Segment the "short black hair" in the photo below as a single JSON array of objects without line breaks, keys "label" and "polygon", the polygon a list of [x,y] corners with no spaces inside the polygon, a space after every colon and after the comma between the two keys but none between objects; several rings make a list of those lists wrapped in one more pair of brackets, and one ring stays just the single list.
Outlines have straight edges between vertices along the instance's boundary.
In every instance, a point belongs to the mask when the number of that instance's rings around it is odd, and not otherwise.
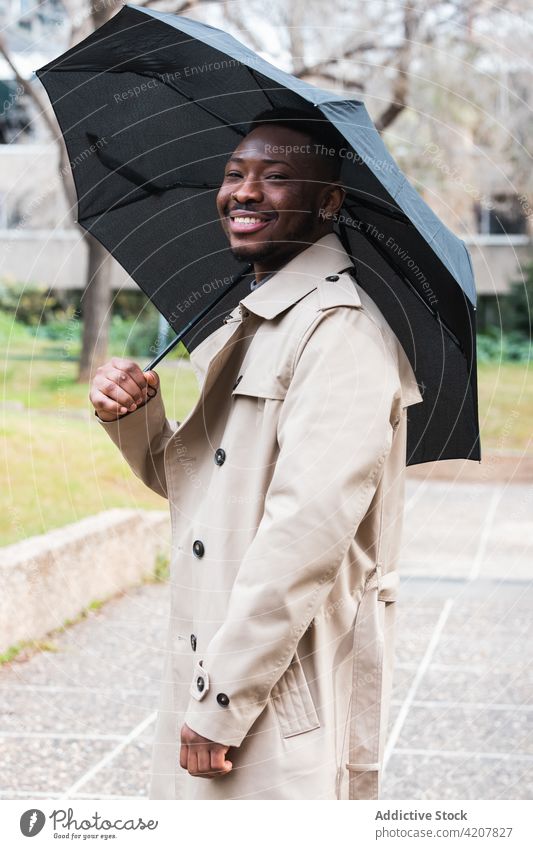
[{"label": "short black hair", "polygon": [[339,179],[342,162],[340,151],[342,147],[346,143],[341,135],[331,123],[319,110],[288,108],[290,107],[279,107],[264,110],[256,115],[249,123],[247,133],[259,127],[266,125],[281,125],[308,136],[317,147],[317,155],[322,154],[324,161],[330,165],[330,175],[333,180]]}]

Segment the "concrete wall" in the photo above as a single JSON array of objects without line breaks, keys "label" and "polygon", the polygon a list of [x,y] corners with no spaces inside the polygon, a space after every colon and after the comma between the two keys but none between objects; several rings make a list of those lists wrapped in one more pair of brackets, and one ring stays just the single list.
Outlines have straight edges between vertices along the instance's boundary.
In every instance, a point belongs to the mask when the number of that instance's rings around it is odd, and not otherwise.
[{"label": "concrete wall", "polygon": [[480,236],[465,239],[471,255],[478,295],[489,295],[504,294],[508,292],[512,281],[520,278],[520,268],[533,259],[533,244],[529,236]]},{"label": "concrete wall", "polygon": [[[0,145],[0,277],[26,285],[31,284],[62,289],[84,289],[86,281],[87,251],[82,239],[83,231],[75,223],[76,211],[72,213],[67,203],[59,168],[59,152],[56,144]],[[135,283],[113,259],[112,286],[116,290],[122,287],[137,288]]]},{"label": "concrete wall", "polygon": [[[57,231],[39,230],[0,230],[0,279],[20,284],[21,288],[28,285],[62,290],[67,289],[84,289],[86,284],[87,250],[78,230]],[[137,285],[113,258],[111,286],[115,291],[123,288],[138,289]]]},{"label": "concrete wall", "polygon": [[170,555],[170,517],[163,511],[113,509],[0,549],[0,652],[23,640],[40,639],[52,629],[62,626],[66,618],[73,618],[94,600],[104,599],[138,583],[153,572],[157,554]]},{"label": "concrete wall", "polygon": [[[85,286],[86,249],[76,231],[0,231],[0,278],[4,277],[20,283],[21,287],[26,284],[33,284],[60,289],[81,289]],[[509,289],[510,282],[519,276],[518,267],[533,257],[533,245],[527,236],[480,236],[465,239],[471,253],[478,294],[505,294]],[[134,281],[127,275],[119,264],[113,261],[112,286],[115,291],[122,288],[133,289],[138,288]]]}]

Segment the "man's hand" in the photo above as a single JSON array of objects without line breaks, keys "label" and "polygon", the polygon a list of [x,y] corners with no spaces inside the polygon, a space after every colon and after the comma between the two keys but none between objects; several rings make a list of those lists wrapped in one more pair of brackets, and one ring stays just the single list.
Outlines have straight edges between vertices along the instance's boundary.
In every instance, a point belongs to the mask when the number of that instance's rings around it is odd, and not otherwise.
[{"label": "man's hand", "polygon": [[184,723],[181,733],[180,766],[195,777],[213,778],[227,774],[232,768],[232,762],[224,758],[229,747],[215,742],[198,734]]},{"label": "man's hand", "polygon": [[94,407],[99,418],[104,421],[113,421],[145,404],[149,398],[155,395],[159,387],[159,376],[153,371],[144,373],[136,363],[127,359],[115,357],[97,369],[91,385],[89,398]]}]

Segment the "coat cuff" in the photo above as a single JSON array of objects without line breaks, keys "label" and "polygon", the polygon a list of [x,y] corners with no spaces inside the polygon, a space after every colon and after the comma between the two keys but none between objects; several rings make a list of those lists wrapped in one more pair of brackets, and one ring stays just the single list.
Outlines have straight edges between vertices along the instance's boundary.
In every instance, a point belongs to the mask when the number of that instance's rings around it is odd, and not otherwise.
[{"label": "coat cuff", "polygon": [[161,431],[166,419],[166,414],[161,394],[158,389],[155,396],[149,398],[145,404],[133,411],[122,415],[117,419],[107,422],[101,419],[95,410],[96,421],[104,428],[114,443],[120,447],[120,443],[126,438],[135,437],[137,433],[144,440],[150,440]]},{"label": "coat cuff", "polygon": [[245,704],[239,705],[236,699],[231,697],[231,684],[218,684],[212,680],[207,670],[198,662],[195,666],[189,692],[191,697],[183,721],[195,732],[219,744],[238,747],[242,743],[254,721],[264,708],[263,702],[258,700],[255,702],[247,700]]}]

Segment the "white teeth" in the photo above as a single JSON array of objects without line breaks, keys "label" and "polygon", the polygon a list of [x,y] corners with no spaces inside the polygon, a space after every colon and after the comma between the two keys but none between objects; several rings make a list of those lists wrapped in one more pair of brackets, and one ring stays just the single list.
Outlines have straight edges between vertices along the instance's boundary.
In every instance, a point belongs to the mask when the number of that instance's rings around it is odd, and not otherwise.
[{"label": "white teeth", "polygon": [[261,223],[262,219],[258,218],[244,217],[240,217],[235,216],[233,220],[237,223],[246,224],[250,224]]}]

